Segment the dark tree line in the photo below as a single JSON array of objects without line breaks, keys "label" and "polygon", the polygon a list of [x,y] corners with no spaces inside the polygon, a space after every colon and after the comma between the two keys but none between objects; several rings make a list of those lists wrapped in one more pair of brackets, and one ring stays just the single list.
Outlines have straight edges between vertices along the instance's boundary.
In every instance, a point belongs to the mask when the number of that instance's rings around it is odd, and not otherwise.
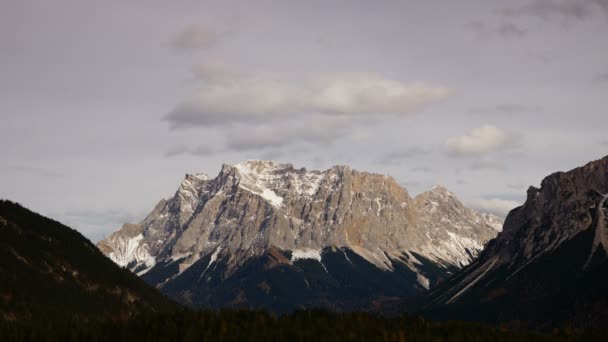
[{"label": "dark tree line", "polygon": [[86,322],[76,319],[58,321],[30,322],[26,324],[11,322],[0,322],[0,341],[169,341],[295,341],[400,341],[588,341],[608,341],[608,335],[588,332],[584,335],[570,335],[563,332],[549,335],[531,332],[513,331],[502,331],[496,328],[478,323],[458,322],[435,322],[416,317],[401,317],[389,318],[367,313],[352,313],[336,314],[308,309],[277,317],[263,311],[236,311],[202,312],[184,311],[176,313],[144,315],[124,321],[90,321]]}]

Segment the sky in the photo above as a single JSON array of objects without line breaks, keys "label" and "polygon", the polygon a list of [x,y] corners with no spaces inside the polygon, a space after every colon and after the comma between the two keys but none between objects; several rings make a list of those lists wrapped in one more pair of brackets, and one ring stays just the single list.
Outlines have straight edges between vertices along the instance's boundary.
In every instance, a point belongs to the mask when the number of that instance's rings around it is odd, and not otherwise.
[{"label": "sky", "polygon": [[526,189],[554,171],[565,171],[608,155],[608,0],[418,1],[155,1],[44,1],[0,0],[0,195],[74,227],[95,242],[129,222],[139,222],[161,198],[171,197],[186,173],[203,172],[215,177],[222,165],[253,159],[273,160],[311,169],[325,169],[341,163],[360,170],[392,175],[413,196],[441,183],[457,195],[467,206],[501,215],[524,202]]}]

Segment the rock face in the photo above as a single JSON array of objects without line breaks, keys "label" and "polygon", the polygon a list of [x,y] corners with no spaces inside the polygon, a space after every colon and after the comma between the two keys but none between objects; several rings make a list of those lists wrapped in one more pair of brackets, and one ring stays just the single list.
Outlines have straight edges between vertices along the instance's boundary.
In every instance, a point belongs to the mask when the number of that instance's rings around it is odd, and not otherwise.
[{"label": "rock face", "polygon": [[477,260],[446,282],[435,289],[423,300],[422,311],[443,317],[465,319],[485,319],[506,324],[525,324],[537,327],[547,327],[569,325],[578,327],[601,326],[608,323],[608,272],[607,254],[608,246],[608,225],[605,218],[608,212],[608,156],[566,173],[559,172],[546,177],[539,188],[530,187],[525,205],[511,211],[505,221],[504,229],[485,249]]},{"label": "rock face", "polygon": [[[448,274],[472,261],[487,241],[495,236],[502,223],[496,216],[478,213],[466,208],[445,188],[437,187],[413,199],[392,177],[353,170],[346,166],[336,166],[324,171],[309,171],[295,168],[291,165],[264,161],[250,161],[234,165],[224,165],[218,176],[212,179],[203,174],[187,175],[173,198],[161,201],[139,225],[126,225],[97,246],[118,265],[125,265],[161,290],[182,301],[200,307],[215,307],[245,305],[287,310],[302,306],[328,306],[343,309],[364,305],[363,301],[353,304],[354,298],[334,299],[345,288],[357,282],[364,289],[366,301],[373,297],[410,295],[430,286]],[[370,284],[386,277],[385,284]],[[353,295],[359,301],[361,293],[354,290]],[[256,290],[242,292],[242,288]],[[335,274],[343,274],[344,280]]]}]

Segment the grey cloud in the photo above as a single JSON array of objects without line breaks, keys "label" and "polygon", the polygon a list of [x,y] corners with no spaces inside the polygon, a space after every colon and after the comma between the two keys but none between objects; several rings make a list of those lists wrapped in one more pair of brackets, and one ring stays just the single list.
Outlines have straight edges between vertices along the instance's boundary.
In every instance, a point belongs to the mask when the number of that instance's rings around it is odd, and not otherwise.
[{"label": "grey cloud", "polygon": [[515,183],[508,183],[507,182],[506,187],[510,189],[519,191],[523,191],[527,189],[527,185],[523,183],[517,182]]},{"label": "grey cloud", "polygon": [[599,6],[601,9],[607,12],[608,12],[608,0],[592,0],[592,2]]},{"label": "grey cloud", "polygon": [[425,173],[429,173],[432,172],[432,168],[428,167],[415,167],[411,169],[410,170],[410,171],[415,172]]},{"label": "grey cloud", "polygon": [[221,61],[217,61],[215,62],[209,62],[193,66],[191,70],[194,80],[218,84],[226,84],[249,76],[244,71],[237,67],[228,63]]},{"label": "grey cloud", "polygon": [[561,58],[559,56],[553,53],[543,52],[530,52],[529,55],[531,58],[544,64],[549,64],[557,61]]},{"label": "grey cloud", "polygon": [[282,122],[269,122],[264,124],[242,125],[230,130],[226,134],[227,148],[236,151],[243,151],[268,148],[279,147],[285,148],[285,146],[298,143],[319,144],[326,144],[330,143],[338,138],[347,135],[350,131],[350,127],[355,123],[350,118],[338,117],[329,118],[318,116],[309,116],[308,118],[298,119]]},{"label": "grey cloud", "polygon": [[388,165],[392,164],[394,165],[398,165],[412,158],[422,155],[428,154],[430,151],[426,149],[419,147],[412,147],[402,150],[394,151],[378,159],[378,163]]},{"label": "grey cloud", "polygon": [[7,166],[6,168],[12,171],[17,171],[17,172],[31,175],[39,177],[56,178],[63,178],[66,176],[61,173],[41,167],[28,166],[22,165],[13,165],[11,166]]},{"label": "grey cloud", "polygon": [[541,110],[541,108],[537,106],[530,106],[519,104],[505,103],[504,104],[500,104],[491,107],[477,108],[472,109],[470,113],[477,115],[503,115],[508,116],[517,115],[528,112],[536,112]]},{"label": "grey cloud", "polygon": [[597,75],[593,78],[592,83],[597,84],[604,84],[608,83],[608,72],[604,72]]},{"label": "grey cloud", "polygon": [[516,37],[518,38],[523,37],[527,35],[527,30],[520,27],[514,24],[514,23],[509,22],[507,23],[503,23],[499,25],[499,26],[495,28],[495,32],[499,35],[505,37]]},{"label": "grey cloud", "polygon": [[483,21],[476,20],[472,21],[465,25],[465,29],[466,28],[475,32],[480,38],[484,39],[496,37],[496,36],[504,38],[521,38],[527,35],[528,31],[512,22],[501,22],[500,24],[496,25],[487,24],[487,23]]},{"label": "grey cloud", "polygon": [[247,159],[277,160],[284,158],[286,162],[291,163],[293,155],[305,154],[311,151],[310,146],[302,145],[296,145],[286,148],[278,148],[278,146],[272,146],[272,148],[260,151],[254,150],[250,150],[245,153]]},{"label": "grey cloud", "polygon": [[179,51],[192,51],[208,49],[217,46],[228,34],[228,32],[219,32],[202,25],[192,25],[187,27],[181,31],[170,41],[170,45],[175,49]]},{"label": "grey cloud", "polygon": [[508,169],[507,165],[499,161],[493,160],[482,159],[480,160],[475,161],[471,164],[470,164],[469,168],[473,170],[489,170],[504,171]]},{"label": "grey cloud", "polygon": [[584,21],[589,19],[599,10],[608,13],[608,1],[604,0],[570,0],[566,1],[550,0],[536,0],[523,6],[505,9],[501,12],[504,16],[509,17],[534,16],[546,21],[559,20],[563,23],[568,23],[572,21]]},{"label": "grey cloud", "polygon": [[177,146],[170,149],[165,153],[165,157],[172,157],[182,155],[205,156],[211,155],[218,152],[218,151],[208,146],[203,145],[194,147],[182,146]]}]

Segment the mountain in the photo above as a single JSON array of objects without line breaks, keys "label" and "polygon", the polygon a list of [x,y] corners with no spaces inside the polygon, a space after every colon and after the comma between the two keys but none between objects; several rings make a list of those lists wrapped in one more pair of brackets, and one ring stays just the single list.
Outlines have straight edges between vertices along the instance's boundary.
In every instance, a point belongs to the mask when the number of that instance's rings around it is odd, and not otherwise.
[{"label": "mountain", "polygon": [[525,205],[512,210],[506,218],[503,231],[490,242],[477,260],[434,290],[422,300],[421,310],[428,315],[441,318],[483,320],[514,326],[528,326],[548,329],[553,327],[596,328],[608,325],[608,264],[607,260],[608,240],[608,199],[608,156],[570,171],[554,173],[543,180],[540,189],[530,186]]},{"label": "mountain", "polygon": [[0,201],[0,321],[15,321],[21,323],[28,321],[41,322],[56,320],[78,319],[87,321],[106,319],[117,320],[124,319],[143,312],[157,312],[176,309],[177,305],[128,271],[118,267],[104,256],[93,244],[76,231],[57,222],[37,214],[17,204],[4,200]]},{"label": "mountain", "polygon": [[187,175],[172,198],[160,201],[149,215],[139,224],[127,224],[97,245],[100,249],[120,266],[125,266],[165,293],[179,301],[195,307],[259,307],[281,312],[303,307],[322,307],[340,310],[367,308],[374,302],[420,293],[473,260],[487,242],[497,234],[501,221],[493,215],[478,213],[463,206],[454,195],[441,186],[412,198],[392,177],[353,170],[346,166],[336,166],[324,171],[310,171],[268,161],[248,161],[234,165],[223,165],[219,175],[212,179],[204,174]]}]

